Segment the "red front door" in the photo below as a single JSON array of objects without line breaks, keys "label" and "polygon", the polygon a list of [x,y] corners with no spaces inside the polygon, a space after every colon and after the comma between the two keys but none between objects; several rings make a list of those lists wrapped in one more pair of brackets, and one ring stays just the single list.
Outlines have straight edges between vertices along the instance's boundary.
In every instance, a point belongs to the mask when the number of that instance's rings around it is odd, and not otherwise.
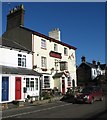
[{"label": "red front door", "polygon": [[15,80],[15,100],[17,100],[21,99],[21,77],[16,77]]},{"label": "red front door", "polygon": [[62,94],[65,94],[65,81],[66,80],[62,79]]}]

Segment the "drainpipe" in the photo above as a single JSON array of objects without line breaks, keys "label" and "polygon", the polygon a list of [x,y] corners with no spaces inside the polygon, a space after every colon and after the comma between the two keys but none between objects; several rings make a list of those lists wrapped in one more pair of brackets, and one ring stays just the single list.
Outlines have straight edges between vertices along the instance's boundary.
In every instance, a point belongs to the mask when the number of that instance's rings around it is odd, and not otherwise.
[{"label": "drainpipe", "polygon": [[39,94],[39,100],[41,100],[42,95],[41,97],[42,93],[42,76],[40,76],[39,83],[39,89],[40,87]]}]

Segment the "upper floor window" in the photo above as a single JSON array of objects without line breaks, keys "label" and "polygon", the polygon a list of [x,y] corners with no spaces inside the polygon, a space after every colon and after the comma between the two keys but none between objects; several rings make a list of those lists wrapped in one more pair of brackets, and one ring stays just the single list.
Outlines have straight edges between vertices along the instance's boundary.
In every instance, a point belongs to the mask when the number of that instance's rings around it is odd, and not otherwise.
[{"label": "upper floor window", "polygon": [[66,62],[60,62],[60,69],[61,71],[66,70],[68,70],[68,63]]},{"label": "upper floor window", "polygon": [[41,40],[41,47],[42,49],[46,49],[46,40],[42,39]]},{"label": "upper floor window", "polygon": [[46,57],[41,57],[41,66],[42,68],[46,68],[47,64],[46,66]]},{"label": "upper floor window", "polygon": [[64,55],[68,55],[68,49],[64,47]]},{"label": "upper floor window", "polygon": [[25,67],[26,67],[26,55],[18,54],[18,66]]},{"label": "upper floor window", "polygon": [[54,44],[54,51],[58,51],[58,45],[56,44]]}]

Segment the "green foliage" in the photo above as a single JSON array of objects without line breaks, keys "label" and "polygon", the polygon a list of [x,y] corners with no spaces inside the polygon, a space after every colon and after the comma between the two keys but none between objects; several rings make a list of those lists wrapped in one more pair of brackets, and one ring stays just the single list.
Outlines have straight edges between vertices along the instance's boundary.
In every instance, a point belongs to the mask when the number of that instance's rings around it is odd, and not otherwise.
[{"label": "green foliage", "polygon": [[48,99],[52,98],[51,97],[50,92],[46,91],[42,92],[42,94],[43,100]]}]

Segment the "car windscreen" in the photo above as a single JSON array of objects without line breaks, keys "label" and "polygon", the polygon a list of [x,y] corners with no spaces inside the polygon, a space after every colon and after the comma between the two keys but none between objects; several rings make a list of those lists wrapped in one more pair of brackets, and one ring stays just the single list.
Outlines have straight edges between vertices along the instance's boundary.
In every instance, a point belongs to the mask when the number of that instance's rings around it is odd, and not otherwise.
[{"label": "car windscreen", "polygon": [[92,87],[87,87],[85,88],[80,92],[85,93],[90,93],[94,90],[93,89]]}]

